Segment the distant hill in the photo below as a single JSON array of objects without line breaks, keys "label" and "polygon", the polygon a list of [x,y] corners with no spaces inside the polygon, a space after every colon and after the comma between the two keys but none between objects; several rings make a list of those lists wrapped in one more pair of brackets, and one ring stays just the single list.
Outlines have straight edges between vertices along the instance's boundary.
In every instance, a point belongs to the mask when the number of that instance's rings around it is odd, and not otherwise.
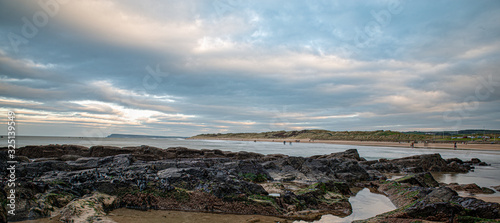
[{"label": "distant hill", "polygon": [[400,132],[379,130],[377,131],[340,131],[318,130],[302,130],[300,131],[277,131],[257,133],[247,133],[207,134],[203,134],[191,137],[195,139],[206,138],[244,138],[250,139],[254,138],[277,139],[301,139],[324,140],[347,140],[386,141],[396,141],[419,140],[423,140],[432,139],[433,136],[422,134],[409,134]]},{"label": "distant hill", "polygon": [[500,134],[500,130],[495,130],[475,129],[468,129],[468,130],[448,131],[425,131],[427,132],[421,131],[415,131],[405,132],[403,133],[412,134],[424,134],[433,135],[431,134],[438,135],[449,135],[447,136],[453,135],[457,135],[476,134],[480,134],[480,135],[484,134],[488,135],[493,134]]},{"label": "distant hill", "polygon": [[[257,133],[229,133],[223,134],[219,133],[215,134],[203,134],[191,137],[193,139],[300,139],[323,140],[338,140],[361,141],[434,141],[469,141],[467,135],[471,134],[481,135],[485,134],[491,138],[499,136],[494,134],[499,130],[468,130],[452,131],[438,132],[422,132],[418,131],[408,132],[401,132],[388,130],[366,131],[340,131],[318,130],[302,130],[300,131],[277,131]],[[479,137],[475,137],[474,141],[478,140]]]},{"label": "distant hill", "polygon": [[145,135],[141,135],[123,134],[112,134],[106,137],[109,138],[186,138],[188,137],[172,136],[157,136]]}]

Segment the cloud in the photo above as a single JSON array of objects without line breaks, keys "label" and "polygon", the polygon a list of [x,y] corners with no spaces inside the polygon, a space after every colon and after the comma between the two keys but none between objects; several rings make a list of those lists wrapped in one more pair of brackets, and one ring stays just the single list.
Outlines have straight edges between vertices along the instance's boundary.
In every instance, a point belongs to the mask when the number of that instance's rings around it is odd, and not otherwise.
[{"label": "cloud", "polygon": [[[2,3],[0,12],[0,113],[15,109],[24,117],[20,135],[83,135],[94,129],[153,135],[191,135],[210,132],[252,132],[272,130],[314,128],[337,130],[370,130],[388,128],[395,130],[442,129],[453,127],[457,119],[461,119],[460,128],[495,127],[500,123],[498,109],[500,96],[498,71],[500,26],[497,22],[500,14],[500,4],[495,0],[476,3],[457,1],[450,5],[448,1],[420,2],[394,1],[348,2],[344,1],[181,1],[71,1],[63,5],[36,34],[14,50],[9,37],[10,33],[23,36],[24,17],[29,20],[43,10],[37,2],[22,0]],[[401,10],[396,13],[389,6],[399,2]],[[384,22],[379,15],[389,15]],[[450,113],[451,121],[443,116]]]}]

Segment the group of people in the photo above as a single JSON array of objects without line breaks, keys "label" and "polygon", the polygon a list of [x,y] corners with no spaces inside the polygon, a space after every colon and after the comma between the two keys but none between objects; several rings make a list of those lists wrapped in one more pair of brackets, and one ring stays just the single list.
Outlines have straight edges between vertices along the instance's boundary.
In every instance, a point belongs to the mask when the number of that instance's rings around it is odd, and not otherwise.
[{"label": "group of people", "polygon": [[[410,144],[411,149],[412,148],[415,148],[415,143],[413,140]],[[457,142],[454,142],[454,150],[458,149],[457,148]],[[427,140],[424,144],[424,146],[427,146]]]}]

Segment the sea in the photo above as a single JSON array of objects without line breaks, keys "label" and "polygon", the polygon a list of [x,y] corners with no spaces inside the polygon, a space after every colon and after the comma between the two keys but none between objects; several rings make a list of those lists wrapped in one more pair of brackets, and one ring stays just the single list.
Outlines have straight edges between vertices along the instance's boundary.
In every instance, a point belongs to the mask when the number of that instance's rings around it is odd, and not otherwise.
[{"label": "sea", "polygon": [[[20,136],[16,139],[16,146],[60,144],[67,144],[80,145],[89,147],[99,145],[125,147],[147,145],[166,149],[170,147],[185,147],[193,149],[217,149],[236,152],[241,151],[254,152],[264,154],[281,154],[305,157],[340,152],[350,149],[357,149],[361,157],[371,161],[383,158],[390,159],[405,157],[414,155],[439,153],[444,158],[458,158],[464,160],[469,160],[476,157],[490,165],[488,166],[477,166],[473,172],[465,173],[445,173],[433,175],[437,181],[445,183],[455,183],[464,184],[475,183],[482,187],[491,187],[500,185],[500,151],[474,150],[425,149],[421,148],[364,146],[314,143],[299,143],[285,144],[281,141],[277,142],[214,140],[196,140],[181,138],[97,138],[75,137],[50,137]],[[354,220],[365,219],[397,208],[383,195],[372,193],[367,189],[363,189],[350,199],[353,209],[353,214],[344,218],[328,215],[323,216],[318,222],[350,222]],[[500,197],[500,192],[494,194],[489,196]]]}]

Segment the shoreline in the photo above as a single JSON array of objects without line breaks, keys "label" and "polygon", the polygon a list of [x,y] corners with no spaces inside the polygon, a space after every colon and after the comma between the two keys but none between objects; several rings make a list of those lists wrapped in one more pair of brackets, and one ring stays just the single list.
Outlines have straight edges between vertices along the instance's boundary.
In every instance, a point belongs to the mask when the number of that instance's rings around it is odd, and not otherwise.
[{"label": "shoreline", "polygon": [[[398,143],[400,142],[374,141],[359,141],[337,140],[316,140],[310,141],[310,139],[278,139],[256,138],[187,138],[187,140],[210,140],[233,141],[247,141],[266,142],[270,142],[283,143],[283,141],[295,143],[317,143],[330,144],[349,145],[366,146],[389,147],[407,148],[411,149],[410,143],[404,142]],[[481,150],[496,151],[500,151],[500,144],[481,144],[477,143],[463,144],[457,144],[457,150]],[[435,149],[443,149],[454,150],[454,144],[450,142],[451,143],[429,143],[425,146],[424,143],[415,143],[413,148],[426,149],[424,148]],[[296,142],[296,140],[300,140],[300,142]]]}]

